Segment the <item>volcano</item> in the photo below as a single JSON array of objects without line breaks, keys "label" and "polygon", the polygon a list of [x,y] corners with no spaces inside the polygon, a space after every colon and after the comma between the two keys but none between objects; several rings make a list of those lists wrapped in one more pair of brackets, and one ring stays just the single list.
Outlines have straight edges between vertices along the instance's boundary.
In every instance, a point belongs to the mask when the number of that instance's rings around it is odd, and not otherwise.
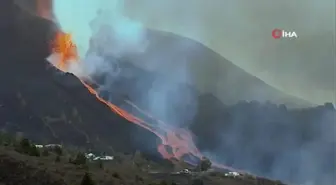
[{"label": "volcano", "polygon": [[[148,47],[144,53],[133,55],[130,54],[125,57],[128,62],[145,71],[146,74],[156,77],[155,73],[166,76],[166,78],[176,80],[184,85],[188,84],[196,91],[202,94],[209,94],[225,104],[234,104],[242,100],[251,101],[255,100],[261,102],[271,101],[277,104],[285,104],[287,107],[294,108],[308,107],[314,105],[310,102],[290,95],[273,87],[254,76],[248,73],[220,55],[202,44],[191,39],[168,32],[147,29],[145,37],[148,39]],[[35,0],[21,1],[23,0],[14,0],[23,8],[33,14],[52,19],[53,16],[51,12],[52,0],[43,1]],[[188,70],[189,80],[182,79],[177,73],[184,64]]]},{"label": "volcano", "polygon": [[[57,31],[56,26],[49,21],[30,14],[8,0],[2,2],[1,31],[1,84],[6,88],[1,88],[1,100],[2,128],[11,132],[23,132],[30,138],[43,142],[62,142],[77,145],[113,146],[113,149],[123,151],[132,151],[140,145],[144,146],[144,150],[152,151],[157,145],[158,140],[155,135],[129,123],[129,122],[114,114],[110,114],[109,108],[102,104],[91,94],[84,87],[77,78],[70,74],[62,74],[43,60],[50,54],[50,45]],[[166,76],[159,71],[154,72],[149,68],[136,66],[140,63],[153,60],[153,55],[163,53],[163,62],[170,66],[174,65],[169,61],[179,61],[182,57],[197,68],[191,66],[190,69],[199,69],[202,64],[207,74],[207,65],[212,69],[216,68],[213,62],[221,61],[228,64],[225,74],[234,73],[236,77],[236,84],[244,84],[238,87],[225,84],[231,87],[224,93],[229,101],[223,103],[232,103],[241,98],[253,101],[255,93],[248,94],[251,88],[275,90],[261,81],[240,69],[211,50],[192,40],[180,37],[170,33],[148,30],[148,37],[151,42],[147,52],[142,55],[131,55],[122,59],[128,68],[141,74],[145,82],[144,87],[149,87],[153,80],[159,76]],[[202,104],[217,110],[224,106],[218,98],[211,94],[204,94],[196,84],[184,84],[180,81],[180,86],[193,92]],[[124,102],[125,96],[119,96],[125,93],[129,99],[133,97],[129,93],[127,87],[118,86],[118,98],[113,102]],[[175,45],[181,44],[190,48],[191,52],[172,50]],[[123,84],[136,84],[139,82],[132,79],[122,79]],[[244,89],[246,80],[251,83]],[[301,104],[299,100],[294,102],[289,98],[290,102]],[[196,75],[195,78],[200,77],[205,74],[201,71],[202,75]],[[162,48],[168,48],[166,54]],[[172,59],[166,56],[174,56]],[[219,75],[218,71],[213,73]],[[42,129],[37,133],[37,129]],[[145,145],[142,143],[151,143]]]},{"label": "volcano", "polygon": [[[334,168],[332,159],[335,143],[332,137],[335,134],[326,134],[325,130],[332,131],[334,120],[335,110],[331,104],[313,109],[289,111],[284,104],[280,106],[269,103],[264,105],[254,101],[250,102],[243,101],[233,106],[224,105],[243,100],[272,100],[276,95],[275,102],[280,103],[299,105],[307,104],[307,102],[289,96],[278,91],[240,69],[211,50],[196,42],[170,33],[149,30],[147,34],[151,42],[147,52],[141,55],[131,55],[124,57],[121,68],[131,71],[133,75],[120,78],[113,85],[108,95],[113,94],[111,102],[123,108],[146,122],[146,126],[151,125],[149,129],[124,118],[101,101],[75,76],[56,69],[44,59],[50,55],[50,45],[58,30],[54,24],[47,20],[27,13],[8,0],[2,0],[0,8],[0,77],[0,128],[4,131],[24,135],[38,143],[59,143],[106,151],[134,152],[138,150],[156,157],[161,157],[163,151],[168,144],[179,155],[187,152],[199,154],[197,147],[185,142],[194,140],[192,134],[197,135],[197,146],[204,151],[218,152],[226,157],[223,163],[257,172],[262,175],[292,180],[293,174],[266,174],[273,168],[286,173],[288,168],[294,169],[301,164],[294,166],[277,165],[288,158],[282,158],[289,150],[300,154],[301,149],[310,152],[318,146],[318,151],[324,151],[323,156],[315,152],[311,159],[322,159],[318,165],[312,166],[318,169],[326,169],[328,174],[333,174]],[[139,83],[143,89],[149,89],[154,81],[158,78],[166,79],[170,75],[147,62],[159,55],[164,56],[158,65],[171,72],[175,64],[182,58],[190,64],[195,74],[194,78],[199,78],[200,82],[196,84],[176,80],[181,89],[191,91],[197,98],[198,105],[195,117],[186,125],[178,125],[183,128],[189,127],[193,133],[186,133],[186,129],[177,129],[175,133],[170,132],[158,133],[158,121],[143,111],[147,109],[145,103],[135,101],[139,94],[129,89]],[[217,62],[224,62],[228,68],[221,75],[216,68]],[[201,80],[202,76],[212,73],[210,85]],[[305,179],[307,165],[303,167],[298,180]],[[173,47],[181,44],[188,47],[188,52]],[[215,89],[221,87],[215,95],[201,89]],[[227,83],[216,84],[216,80],[223,77]],[[264,147],[272,144],[269,138],[278,144],[272,147]],[[315,172],[317,181],[323,182],[318,177],[323,176]],[[290,147],[282,144],[291,143]],[[226,99],[219,98],[218,93]],[[158,136],[169,138],[164,140]],[[142,62],[147,65],[139,66]],[[265,93],[260,95],[259,90]]]},{"label": "volcano", "polygon": [[90,94],[77,78],[70,74],[63,74],[48,64],[44,59],[49,55],[50,49],[50,42],[53,36],[52,31],[53,25],[48,21],[27,14],[10,1],[3,1],[1,4],[1,40],[0,71],[2,88],[0,90],[0,117],[1,129],[13,133],[23,132],[28,137],[36,142],[51,143],[65,143],[76,146],[88,146],[93,145],[98,148],[105,150],[112,150],[128,152],[133,152],[139,148],[134,146],[144,146],[144,149],[155,153],[157,145],[157,137],[149,132],[134,125],[122,118],[112,113],[109,108],[97,101],[95,97]]}]

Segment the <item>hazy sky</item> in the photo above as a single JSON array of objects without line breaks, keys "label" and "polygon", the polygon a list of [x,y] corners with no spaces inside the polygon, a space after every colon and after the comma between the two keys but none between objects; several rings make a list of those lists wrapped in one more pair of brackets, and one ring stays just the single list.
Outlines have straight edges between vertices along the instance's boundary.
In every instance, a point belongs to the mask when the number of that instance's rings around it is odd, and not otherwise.
[{"label": "hazy sky", "polygon": [[[125,0],[125,6],[127,15],[134,19],[142,21],[147,26],[161,30],[169,31],[192,38],[203,43],[242,68],[281,90],[315,103],[322,103],[326,101],[335,101],[335,0],[325,0],[321,1],[311,0],[252,0],[163,0]],[[295,40],[273,40],[270,35],[273,28],[280,28],[290,31],[294,31],[298,34],[299,38]]]}]

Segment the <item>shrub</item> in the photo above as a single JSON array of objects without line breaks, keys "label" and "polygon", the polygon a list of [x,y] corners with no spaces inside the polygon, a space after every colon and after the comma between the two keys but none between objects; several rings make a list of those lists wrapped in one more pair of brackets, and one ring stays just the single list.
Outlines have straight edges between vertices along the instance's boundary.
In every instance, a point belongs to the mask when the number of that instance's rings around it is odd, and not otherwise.
[{"label": "shrub", "polygon": [[31,145],[29,149],[29,153],[27,153],[31,156],[34,156],[39,157],[40,155],[40,151],[35,147],[37,146]]},{"label": "shrub", "polygon": [[60,156],[58,154],[55,159],[55,162],[60,162],[61,160]]},{"label": "shrub", "polygon": [[82,153],[78,153],[75,159],[76,160],[71,160],[71,163],[78,165],[82,165],[86,164],[86,158],[84,154]]},{"label": "shrub", "polygon": [[22,151],[22,152],[26,153],[30,153],[29,152],[31,145],[30,141],[28,139],[24,138],[20,141],[20,142],[19,146]]},{"label": "shrub", "polygon": [[16,145],[16,146],[15,150],[20,153],[26,154],[32,156],[40,156],[40,152],[39,151],[36,147],[35,145],[31,144],[29,140],[25,138],[23,138],[19,143],[19,145]]},{"label": "shrub", "polygon": [[84,176],[81,182],[81,185],[95,185],[94,181],[92,180],[90,175],[86,172],[84,175]]}]

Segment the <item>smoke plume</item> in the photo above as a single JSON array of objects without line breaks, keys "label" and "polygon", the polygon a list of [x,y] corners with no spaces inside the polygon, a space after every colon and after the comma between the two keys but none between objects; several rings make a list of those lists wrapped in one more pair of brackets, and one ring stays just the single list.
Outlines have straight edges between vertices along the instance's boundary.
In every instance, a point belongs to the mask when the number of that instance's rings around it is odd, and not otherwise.
[{"label": "smoke plume", "polygon": [[[54,5],[54,11],[55,17],[63,31],[71,34],[75,43],[78,47],[80,58],[80,63],[73,62],[68,71],[81,78],[90,78],[97,76],[109,74],[108,78],[101,83],[99,89],[104,90],[118,91],[121,87],[113,86],[111,90],[110,85],[121,77],[130,75],[139,79],[138,85],[133,87],[126,87],[127,91],[134,95],[134,101],[146,106],[149,112],[170,124],[181,126],[183,122],[189,121],[194,115],[196,105],[195,95],[180,86],[176,81],[192,81],[185,61],[179,61],[178,66],[170,66],[173,78],[168,79],[164,77],[156,78],[151,86],[144,87],[147,81],[147,77],[139,76],[132,70],[128,74],[119,68],[123,63],[121,59],[126,56],[146,51],[148,40],[146,30],[140,22],[133,21],[124,15],[123,8],[123,2],[115,0],[106,1],[100,0],[81,1],[77,0],[55,0]],[[333,181],[333,177],[330,172],[334,169],[328,162],[334,165],[334,161],[327,161],[321,158],[329,159],[334,158],[326,155],[334,154],[335,141],[333,137],[333,115],[328,114],[315,121],[319,127],[308,127],[312,130],[306,136],[314,138],[301,145],[297,144],[300,136],[295,131],[302,128],[295,127],[296,122],[287,117],[287,114],[280,114],[277,123],[271,123],[266,120],[278,118],[272,114],[267,114],[264,109],[251,115],[260,117],[257,121],[248,125],[243,124],[242,118],[247,122],[253,119],[244,116],[247,112],[240,110],[232,114],[232,126],[224,130],[220,129],[219,135],[223,136],[222,143],[217,152],[215,157],[238,168],[247,169],[265,176],[287,180],[304,181],[308,179],[315,183],[326,184]],[[181,32],[188,32],[183,29],[193,23],[199,26],[191,33],[197,36],[207,31],[201,29],[222,30],[209,26],[201,26],[197,23],[203,18],[198,16],[183,16],[189,25],[182,24]],[[239,27],[241,32],[239,34],[251,37],[252,34],[244,34],[249,27],[252,21],[245,19],[248,14],[244,14],[235,17],[246,21],[242,24],[235,25],[233,20],[230,27]],[[266,158],[271,157],[273,162],[268,169],[263,169],[264,163],[259,161]],[[188,53],[188,46],[180,43],[174,46],[178,49]],[[164,60],[165,52],[153,56],[150,60]],[[245,133],[252,135],[247,144],[242,133],[247,130],[251,132]],[[268,139],[278,135],[287,140],[272,141]],[[90,51],[91,43],[99,48],[98,51]],[[178,108],[183,103],[191,106],[183,109]],[[264,23],[265,31],[273,28],[268,25]],[[49,58],[52,63],[58,56],[54,55]],[[239,49],[234,50],[224,47],[230,51],[242,53]],[[247,38],[240,38],[240,42],[246,43]],[[227,17],[236,13],[227,11]],[[313,30],[306,35],[313,35],[316,30]],[[292,28],[283,22],[284,28]],[[226,30],[226,35],[231,35],[230,30]],[[269,33],[256,34],[260,37]],[[289,14],[284,17],[290,18],[294,16]],[[104,57],[110,55],[114,58]],[[147,63],[145,68],[150,68]],[[152,9],[158,10],[158,7]],[[299,31],[305,31],[298,28]],[[179,13],[183,13],[182,9]]]},{"label": "smoke plume", "polygon": [[[132,101],[142,105],[157,118],[175,125],[180,125],[191,121],[195,113],[196,103],[195,95],[187,88],[182,87],[179,83],[192,81],[188,68],[187,61],[179,61],[177,66],[174,66],[172,78],[168,78],[158,75],[153,80],[137,72],[136,70],[119,68],[124,65],[125,58],[131,56],[137,56],[146,51],[148,43],[147,32],[141,22],[132,20],[125,16],[123,11],[124,7],[122,0],[92,0],[83,2],[78,0],[71,1],[61,0],[53,1],[54,16],[60,27],[66,33],[71,34],[72,38],[78,49],[80,60],[79,62],[71,62],[68,71],[83,79],[93,79],[98,76],[105,76],[103,81],[100,81],[98,90],[106,90],[115,92],[120,91],[124,87],[113,85],[117,80],[122,81],[122,78],[137,78],[137,86],[125,87],[128,94],[132,94]],[[163,60],[167,55],[163,49],[161,52],[146,59],[153,61]],[[188,52],[188,46],[183,43],[177,43],[169,47],[174,47],[177,51],[182,50]],[[58,56],[55,54],[48,58],[52,63],[57,61]],[[110,100],[114,99],[113,95],[110,94],[106,96]],[[141,66],[141,63],[137,63],[136,66]],[[148,87],[148,83],[153,84]],[[182,102],[186,104],[186,106],[182,105]],[[127,107],[122,107],[129,111]],[[133,61],[137,62],[136,57]]]}]

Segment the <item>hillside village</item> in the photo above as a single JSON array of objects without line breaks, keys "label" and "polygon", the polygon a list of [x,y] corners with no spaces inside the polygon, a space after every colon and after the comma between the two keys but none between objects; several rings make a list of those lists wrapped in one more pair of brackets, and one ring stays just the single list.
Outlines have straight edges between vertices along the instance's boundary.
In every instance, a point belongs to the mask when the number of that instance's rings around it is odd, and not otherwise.
[{"label": "hillside village", "polygon": [[[0,182],[6,184],[16,184],[21,181],[27,184],[38,184],[45,185],[49,184],[62,185],[66,184],[73,185],[90,185],[94,184],[115,185],[120,184],[129,185],[133,184],[156,185],[201,185],[205,184],[216,185],[241,185],[284,185],[278,181],[272,181],[249,175],[236,172],[219,172],[211,169],[211,162],[207,160],[202,161],[199,165],[195,167],[179,162],[173,164],[168,162],[164,165],[149,160],[145,158],[139,153],[132,155],[114,154],[116,155],[102,155],[89,152],[87,154],[80,149],[71,149],[58,144],[45,144],[47,145],[34,144],[26,138],[13,138],[7,134],[1,132],[0,139],[0,168],[5,170],[0,170]],[[42,178],[45,179],[41,182],[37,181]]]}]

